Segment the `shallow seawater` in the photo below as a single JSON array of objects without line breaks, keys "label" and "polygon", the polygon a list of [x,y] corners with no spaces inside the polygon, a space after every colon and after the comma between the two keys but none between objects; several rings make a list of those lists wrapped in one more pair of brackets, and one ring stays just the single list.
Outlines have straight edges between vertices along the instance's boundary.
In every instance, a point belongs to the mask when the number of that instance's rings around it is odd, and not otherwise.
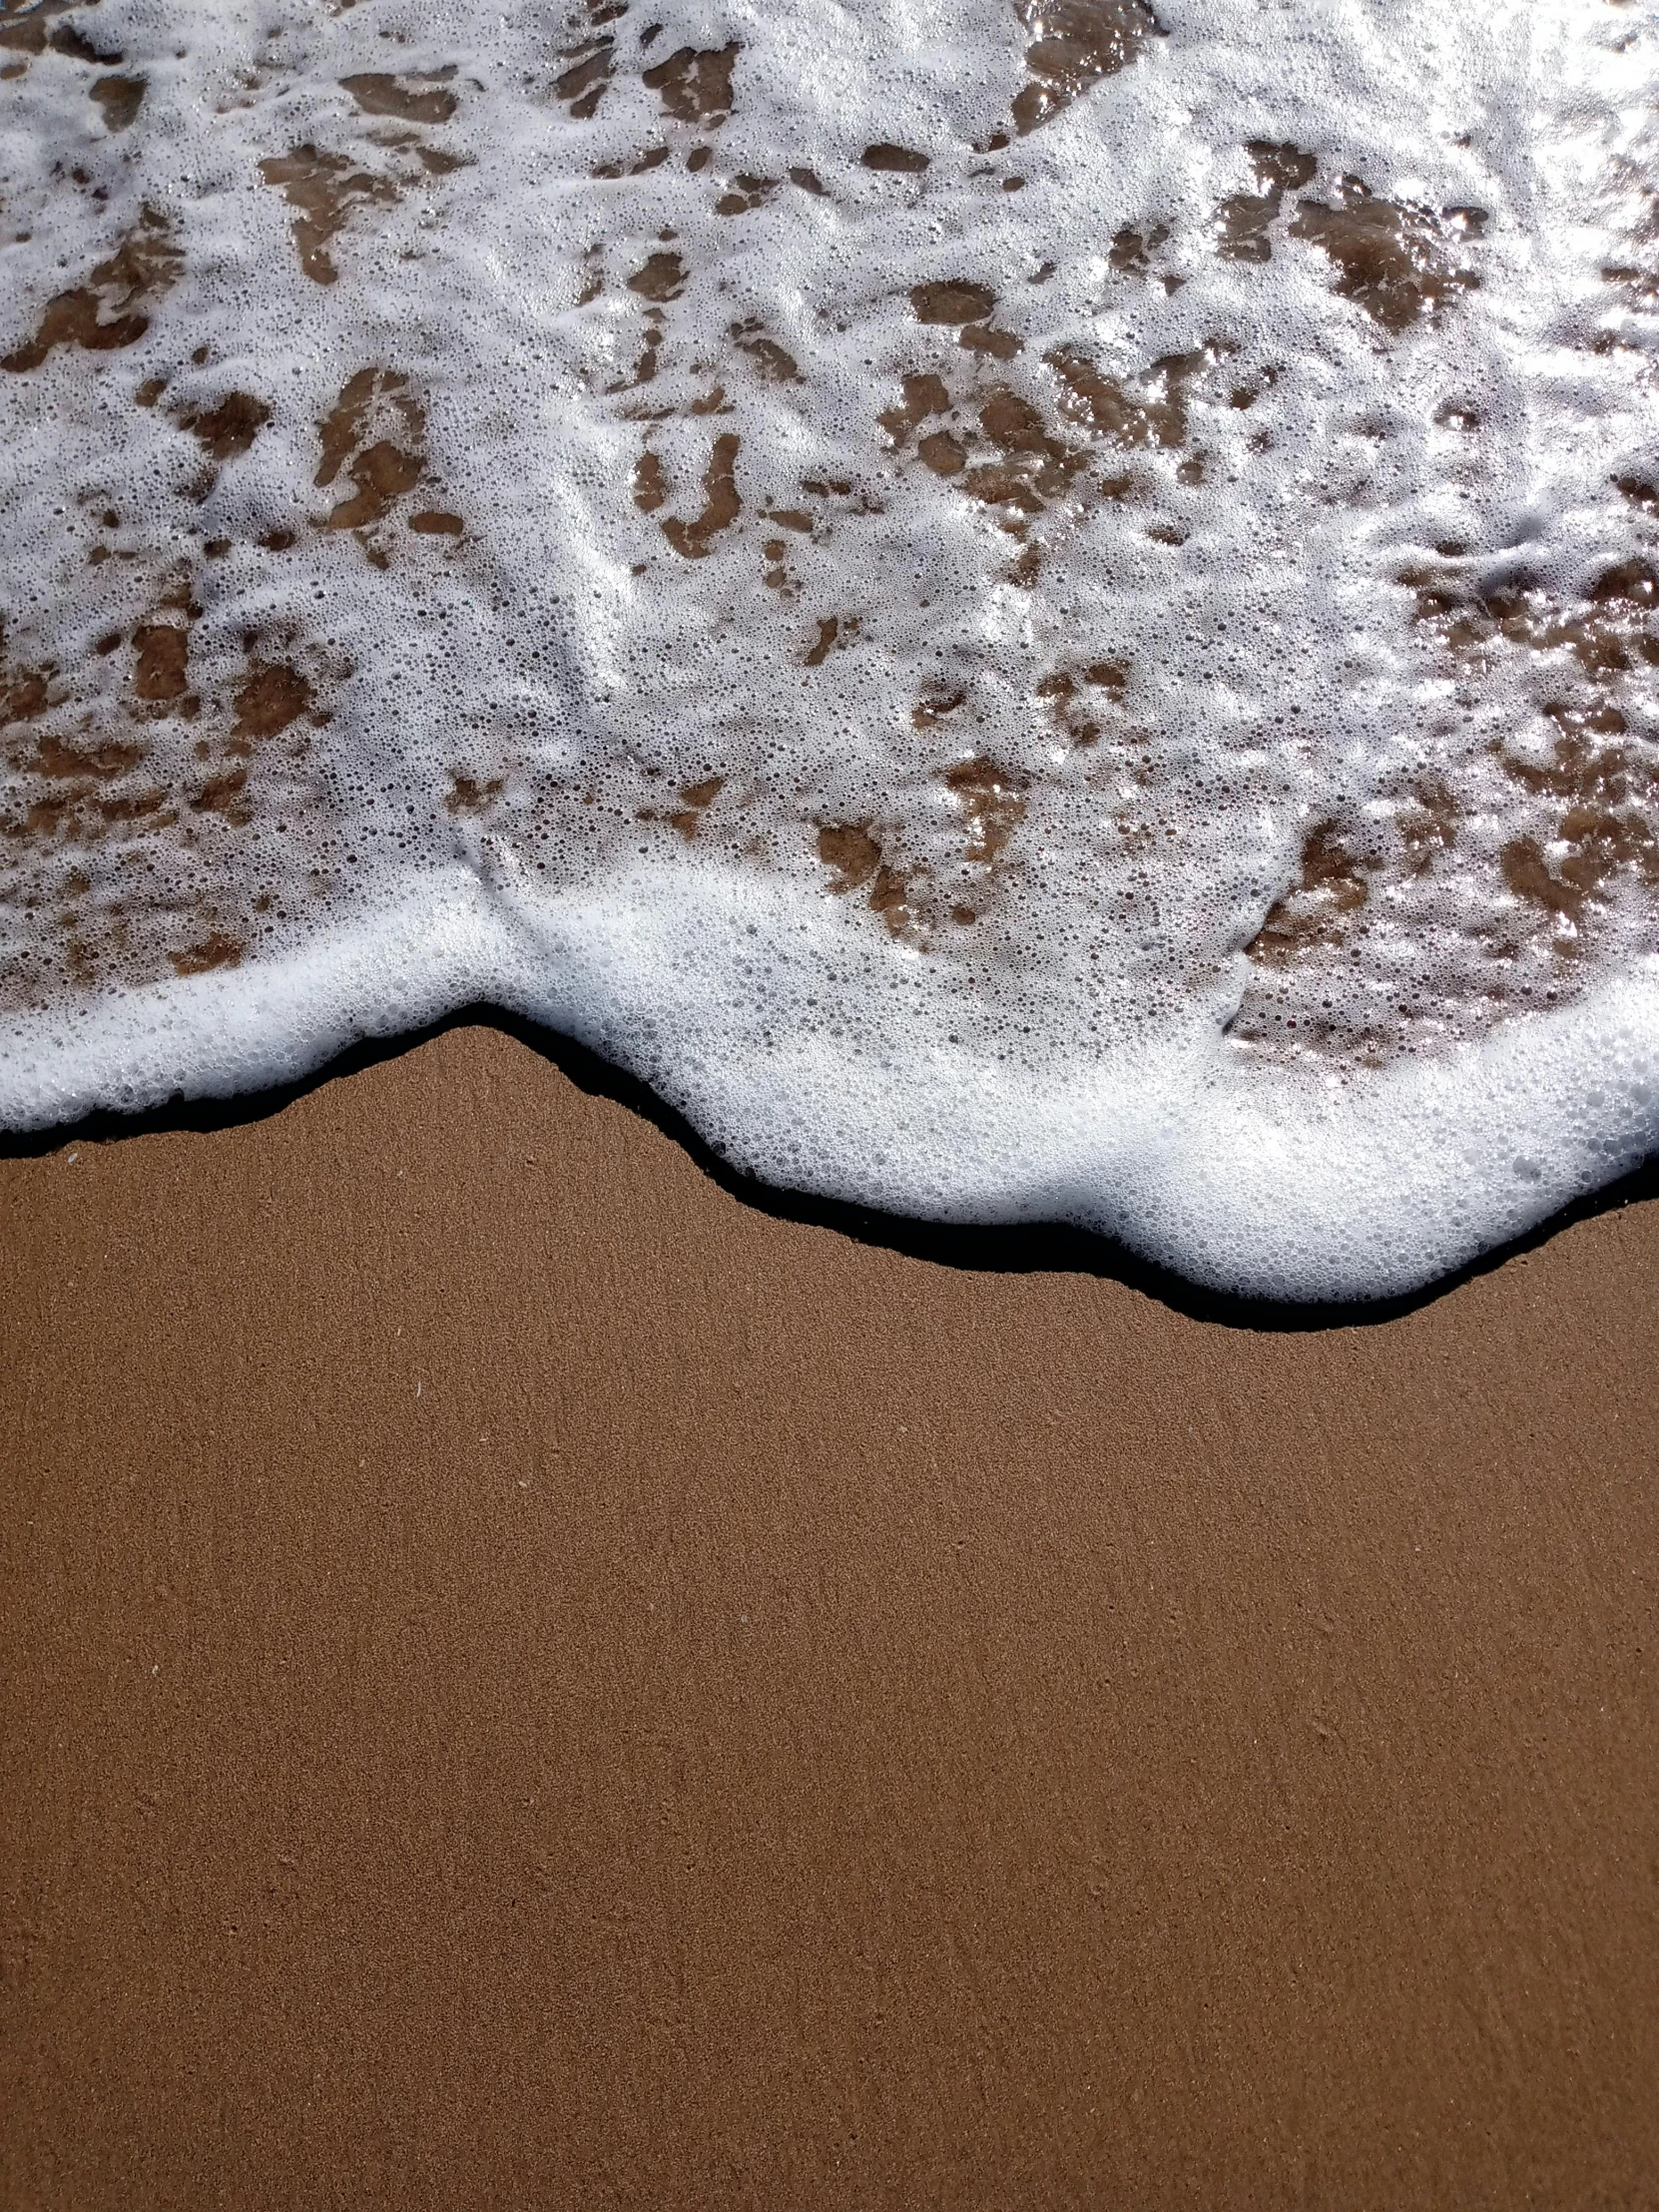
[{"label": "shallow seawater", "polygon": [[292,1077],[347,1042],[487,997],[576,1034],[648,1079],[737,1163],[777,1182],[942,1219],[1084,1222],[1204,1282],[1289,1298],[1377,1296],[1427,1281],[1634,1164],[1659,1143],[1659,18],[1638,0],[0,0],[0,1122],[17,1128]]}]

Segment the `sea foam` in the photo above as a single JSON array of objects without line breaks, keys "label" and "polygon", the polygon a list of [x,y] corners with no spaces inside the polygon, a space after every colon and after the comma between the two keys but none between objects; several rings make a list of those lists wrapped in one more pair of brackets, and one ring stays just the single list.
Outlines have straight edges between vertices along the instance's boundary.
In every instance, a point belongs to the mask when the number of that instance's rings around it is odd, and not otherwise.
[{"label": "sea foam", "polygon": [[0,1122],[17,1130],[296,1077],[347,1043],[489,999],[580,1037],[649,1081],[735,1163],[779,1184],[952,1221],[1072,1220],[1217,1287],[1296,1299],[1383,1296],[1425,1283],[1639,1162],[1659,1144],[1658,22],[1614,0],[889,0],[456,1],[440,13],[405,0],[9,0],[0,8],[1,417]]}]

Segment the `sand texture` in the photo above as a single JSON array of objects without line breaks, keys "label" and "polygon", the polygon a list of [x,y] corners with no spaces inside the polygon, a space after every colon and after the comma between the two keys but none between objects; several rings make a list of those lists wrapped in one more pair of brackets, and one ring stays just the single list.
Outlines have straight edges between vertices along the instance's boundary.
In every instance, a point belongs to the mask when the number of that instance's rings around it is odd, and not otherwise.
[{"label": "sand texture", "polygon": [[1,1160],[0,1575],[0,2200],[6,2208],[646,2206],[1633,2207],[1659,2203],[1659,1709],[1654,1701],[1659,1204],[1606,1212],[1397,1319],[1319,1331],[1245,1329],[1078,1270],[968,1270],[744,1204],[657,1127],[491,1027],[461,1026],[253,1120],[51,1148]]}]

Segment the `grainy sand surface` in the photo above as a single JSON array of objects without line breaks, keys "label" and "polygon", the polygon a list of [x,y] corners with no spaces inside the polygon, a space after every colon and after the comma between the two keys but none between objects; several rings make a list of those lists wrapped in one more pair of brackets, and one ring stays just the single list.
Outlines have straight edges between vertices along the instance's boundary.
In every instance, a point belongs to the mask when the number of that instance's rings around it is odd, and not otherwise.
[{"label": "grainy sand surface", "polygon": [[1659,2162],[1659,1749],[1654,1604],[1659,1568],[1659,1204],[1602,1214],[1393,1321],[1308,1333],[1230,1327],[1091,1273],[966,1271],[745,1205],[659,1129],[489,1027],[463,1027],[243,1124],[87,1142],[2,1161],[0,2200],[8,2207],[933,2206],[1633,2206],[1654,2204]]}]

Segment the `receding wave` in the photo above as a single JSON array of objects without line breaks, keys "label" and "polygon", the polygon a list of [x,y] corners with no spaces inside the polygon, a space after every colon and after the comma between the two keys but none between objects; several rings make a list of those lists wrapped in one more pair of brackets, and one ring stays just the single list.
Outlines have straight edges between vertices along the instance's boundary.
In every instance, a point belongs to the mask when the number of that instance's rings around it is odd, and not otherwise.
[{"label": "receding wave", "polygon": [[1205,1282],[1288,1297],[1363,1297],[1420,1284],[1636,1163],[1659,1143],[1659,166],[1652,145],[1659,39],[1650,10],[1612,0],[1325,0],[1242,10],[1235,0],[347,0],[283,8],[242,0],[0,0],[5,288],[0,295],[0,1120],[16,1128],[291,1077],[342,1045],[487,997],[579,1035],[650,1081],[736,1162],[776,1182],[946,1219],[1084,1222]]}]

